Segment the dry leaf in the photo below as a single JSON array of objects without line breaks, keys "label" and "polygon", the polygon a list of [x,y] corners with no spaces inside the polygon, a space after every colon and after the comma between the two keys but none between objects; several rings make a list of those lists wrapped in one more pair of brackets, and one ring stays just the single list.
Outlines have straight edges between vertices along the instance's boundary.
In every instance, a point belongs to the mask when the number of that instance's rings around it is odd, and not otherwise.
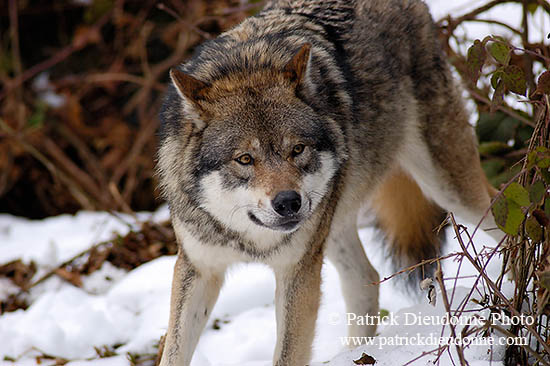
[{"label": "dry leaf", "polygon": [[357,365],[373,365],[377,362],[372,356],[365,354],[367,353],[362,353],[362,357],[357,360],[353,360],[353,362]]},{"label": "dry leaf", "polygon": [[69,271],[65,268],[59,268],[55,270],[55,272],[58,276],[72,284],[77,287],[82,287],[82,282],[80,274],[81,273]]}]

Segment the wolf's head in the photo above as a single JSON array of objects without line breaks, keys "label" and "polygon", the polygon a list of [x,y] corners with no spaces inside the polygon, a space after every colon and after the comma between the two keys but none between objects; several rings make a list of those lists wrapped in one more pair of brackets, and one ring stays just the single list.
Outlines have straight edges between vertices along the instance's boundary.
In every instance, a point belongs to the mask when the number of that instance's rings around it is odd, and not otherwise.
[{"label": "wolf's head", "polygon": [[161,170],[180,169],[187,172],[183,179],[191,179],[195,187],[196,202],[227,227],[240,232],[264,231],[293,232],[311,216],[328,191],[341,162],[337,147],[342,141],[341,132],[335,122],[308,103],[307,96],[315,95],[315,87],[308,75],[311,60],[309,44],[305,44],[280,67],[235,68],[221,77],[205,81],[179,69],[172,69],[170,75],[178,97],[171,100],[179,103],[182,110],[180,128],[187,125],[191,141],[194,137],[196,141],[181,149],[188,152],[178,160],[173,155],[178,149],[171,149],[172,162],[163,161],[163,149],[161,145],[160,162],[161,178],[167,174]]}]

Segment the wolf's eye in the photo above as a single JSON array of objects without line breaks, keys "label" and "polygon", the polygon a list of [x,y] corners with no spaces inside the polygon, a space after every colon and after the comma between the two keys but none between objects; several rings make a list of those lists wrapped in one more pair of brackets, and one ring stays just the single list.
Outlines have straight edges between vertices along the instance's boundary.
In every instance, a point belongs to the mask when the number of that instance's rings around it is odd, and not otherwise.
[{"label": "wolf's eye", "polygon": [[294,146],[292,153],[293,156],[296,156],[300,154],[304,151],[305,146],[302,144],[298,144]]},{"label": "wolf's eye", "polygon": [[252,156],[249,154],[244,154],[242,155],[236,159],[235,159],[239,164],[244,165],[248,165],[252,164],[253,160]]}]

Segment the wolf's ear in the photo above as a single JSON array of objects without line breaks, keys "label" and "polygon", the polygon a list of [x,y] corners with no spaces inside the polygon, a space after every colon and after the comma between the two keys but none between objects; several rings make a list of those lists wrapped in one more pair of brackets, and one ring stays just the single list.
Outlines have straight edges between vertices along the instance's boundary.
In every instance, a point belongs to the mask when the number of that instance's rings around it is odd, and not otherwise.
[{"label": "wolf's ear", "polygon": [[170,77],[175,87],[177,88],[178,92],[182,98],[187,99],[196,104],[200,99],[204,99],[208,90],[210,85],[195,78],[187,74],[176,68],[172,68],[170,71]]},{"label": "wolf's ear", "polygon": [[305,43],[286,65],[283,71],[284,74],[291,82],[296,84],[296,85],[301,83],[306,74],[310,58],[311,43]]}]

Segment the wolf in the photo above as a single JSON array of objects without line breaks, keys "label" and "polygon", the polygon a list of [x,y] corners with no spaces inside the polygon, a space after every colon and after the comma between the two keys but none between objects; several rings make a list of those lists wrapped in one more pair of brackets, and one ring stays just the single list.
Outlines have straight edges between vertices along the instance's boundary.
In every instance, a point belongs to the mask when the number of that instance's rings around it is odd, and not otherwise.
[{"label": "wolf", "polygon": [[[277,336],[273,365],[302,366],[309,362],[320,296],[321,268],[325,256],[338,270],[348,313],[365,315],[378,313],[378,273],[370,263],[357,235],[357,213],[367,203],[401,267],[437,256],[441,243],[435,229],[449,211],[474,224],[486,215],[482,229],[495,228],[494,218],[487,212],[496,190],[490,186],[481,168],[474,134],[458,88],[438,42],[437,31],[425,4],[419,0],[272,0],[256,15],[198,48],[192,59],[170,70],[171,82],[160,114],[161,126],[158,159],[159,186],[169,206],[179,248],[172,285],[170,319],[160,365],[188,365],[224,280],[225,271],[234,263],[256,261],[268,264],[275,272]],[[375,334],[375,325],[350,325],[349,336],[369,336]],[[499,241],[503,234],[498,231],[488,231]]]}]

